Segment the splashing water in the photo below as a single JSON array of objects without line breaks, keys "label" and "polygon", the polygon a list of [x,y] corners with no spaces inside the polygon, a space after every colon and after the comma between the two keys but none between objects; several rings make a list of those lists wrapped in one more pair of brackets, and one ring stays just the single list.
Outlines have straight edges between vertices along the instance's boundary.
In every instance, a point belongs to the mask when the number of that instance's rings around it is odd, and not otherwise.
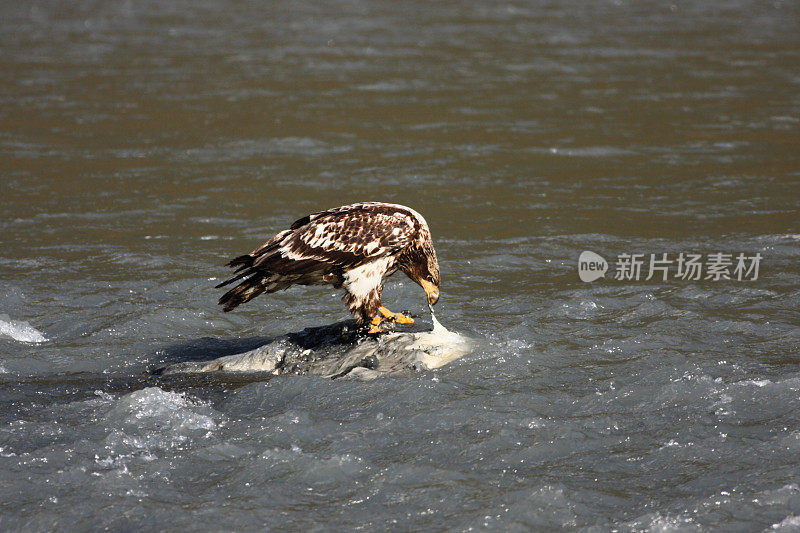
[{"label": "splashing water", "polygon": [[434,310],[432,305],[428,302],[428,306],[431,314],[431,318],[433,326],[432,333],[449,333],[449,331],[439,322],[435,316]]},{"label": "splashing water", "polygon": [[23,321],[17,321],[13,320],[7,315],[4,314],[0,316],[0,337],[9,337],[19,342],[34,343],[39,343],[47,341],[45,336],[27,322]]},{"label": "splashing water", "polygon": [[435,315],[432,304],[428,303],[428,306],[431,313],[431,317],[433,328],[430,333],[433,335],[441,336],[446,334],[447,335],[457,335],[449,330],[439,322]]}]

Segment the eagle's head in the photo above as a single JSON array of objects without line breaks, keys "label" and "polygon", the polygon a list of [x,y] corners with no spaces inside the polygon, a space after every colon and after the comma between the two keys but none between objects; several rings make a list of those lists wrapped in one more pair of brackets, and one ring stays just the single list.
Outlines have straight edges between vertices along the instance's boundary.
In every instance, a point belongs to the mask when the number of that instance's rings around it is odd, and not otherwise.
[{"label": "eagle's head", "polygon": [[432,305],[438,301],[439,297],[440,274],[437,257],[429,232],[423,231],[420,239],[405,249],[398,258],[398,268],[404,272],[407,276],[422,287],[425,291],[428,303]]},{"label": "eagle's head", "polygon": [[431,241],[425,241],[421,247],[421,257],[418,258],[416,272],[412,279],[421,285],[426,292],[428,304],[434,305],[438,301],[439,297],[440,273],[436,253]]}]

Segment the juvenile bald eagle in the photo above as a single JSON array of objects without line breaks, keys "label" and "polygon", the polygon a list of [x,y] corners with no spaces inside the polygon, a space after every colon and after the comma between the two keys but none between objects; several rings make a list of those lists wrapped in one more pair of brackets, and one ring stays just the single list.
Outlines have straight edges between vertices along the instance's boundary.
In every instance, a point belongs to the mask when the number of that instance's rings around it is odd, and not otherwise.
[{"label": "juvenile bald eagle", "polygon": [[346,291],[344,300],[361,325],[371,324],[370,332],[375,333],[382,322],[392,320],[401,323],[412,323],[413,319],[390,311],[381,304],[382,285],[385,278],[399,269],[424,289],[429,304],[434,305],[439,297],[440,276],[437,258],[428,226],[423,217],[413,209],[400,205],[375,202],[364,202],[335,208],[303,217],[248,254],[233,258],[227,266],[238,267],[233,277],[219,284],[218,288],[240,280],[238,285],[224,294],[218,302],[227,312],[265,292],[269,293],[285,289],[292,285],[330,284]]}]

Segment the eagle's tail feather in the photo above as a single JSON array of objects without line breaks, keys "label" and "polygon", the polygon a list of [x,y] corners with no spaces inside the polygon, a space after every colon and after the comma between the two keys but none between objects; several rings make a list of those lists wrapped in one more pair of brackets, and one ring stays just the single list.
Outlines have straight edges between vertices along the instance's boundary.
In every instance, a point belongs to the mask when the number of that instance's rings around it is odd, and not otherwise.
[{"label": "eagle's tail feather", "polygon": [[223,306],[223,310],[227,312],[265,292],[269,293],[285,289],[294,283],[308,284],[318,282],[317,276],[320,271],[329,265],[315,258],[299,259],[289,259],[277,253],[272,253],[272,248],[266,247],[262,255],[256,256],[248,254],[234,258],[227,265],[231,267],[238,267],[232,277],[218,284],[215,288],[220,288],[235,282],[240,282],[235,287],[227,291],[219,300],[219,304]]},{"label": "eagle's tail feather", "polygon": [[255,259],[252,255],[247,254],[235,258],[225,265],[231,267],[239,266],[234,272],[234,276],[226,280],[215,286],[215,288],[220,288],[239,280],[253,273],[247,270],[252,266]]},{"label": "eagle's tail feather", "polygon": [[245,254],[237,257],[231,260],[226,266],[232,267],[239,266],[237,271],[247,267],[252,266],[255,257],[249,254]]},{"label": "eagle's tail feather", "polygon": [[215,288],[219,288],[223,287],[250,275],[253,272],[248,271],[244,271],[226,280],[215,286]]},{"label": "eagle's tail feather", "polygon": [[227,312],[230,311],[239,305],[252,299],[264,292],[268,288],[269,280],[257,275],[249,278],[227,292],[220,298],[218,303],[223,306],[223,311]]}]

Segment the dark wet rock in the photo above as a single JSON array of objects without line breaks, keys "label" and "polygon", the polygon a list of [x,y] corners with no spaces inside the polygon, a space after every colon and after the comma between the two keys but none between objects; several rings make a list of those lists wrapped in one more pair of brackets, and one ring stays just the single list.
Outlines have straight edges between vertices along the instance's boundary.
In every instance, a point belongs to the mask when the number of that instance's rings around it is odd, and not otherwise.
[{"label": "dark wet rock", "polygon": [[357,330],[352,321],[305,329],[300,332],[286,334],[252,350],[203,362],[191,361],[173,364],[152,371],[153,375],[164,375],[184,373],[233,372],[265,372],[273,374],[313,374],[332,378],[353,377],[360,379],[371,379],[382,375],[411,373],[442,366],[466,354],[474,343],[469,338],[447,330],[434,317],[434,328],[428,331],[389,332],[374,336],[366,336]]}]

